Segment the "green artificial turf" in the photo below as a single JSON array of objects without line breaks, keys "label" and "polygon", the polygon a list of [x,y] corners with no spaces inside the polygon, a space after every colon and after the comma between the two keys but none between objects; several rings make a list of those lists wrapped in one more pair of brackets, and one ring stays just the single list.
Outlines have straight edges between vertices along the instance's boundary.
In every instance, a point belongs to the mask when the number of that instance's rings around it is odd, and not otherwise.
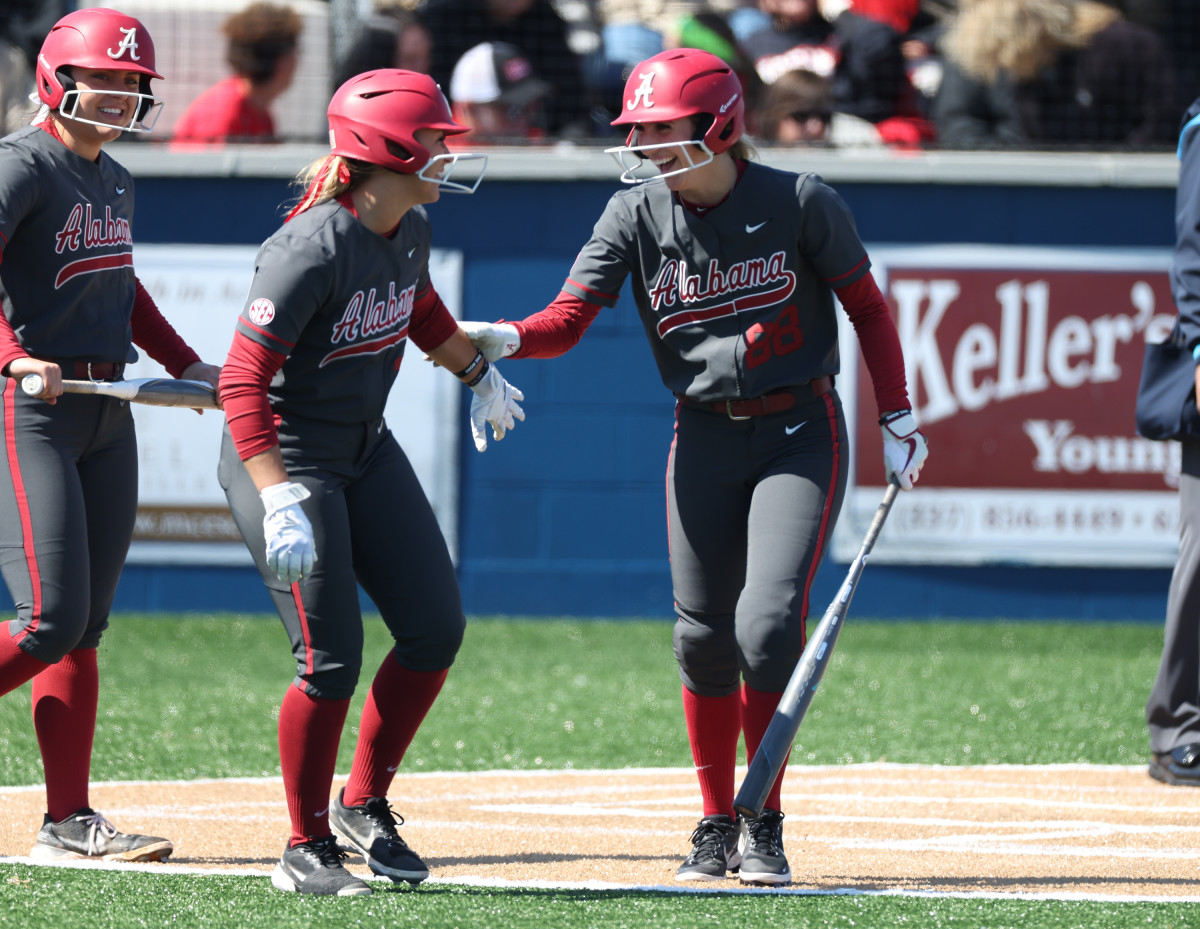
[{"label": "green artificial turf", "polygon": [[[1161,629],[1140,624],[877,622],[849,620],[801,731],[792,762],[827,764],[876,761],[955,764],[1080,762],[1133,764],[1144,759],[1147,746],[1143,709],[1161,647]],[[462,652],[405,761],[404,771],[690,765],[669,623],[651,621],[514,620],[478,619],[471,621]],[[95,780],[277,775],[276,718],[295,666],[281,625],[271,617],[118,616],[103,641],[101,698],[92,773]],[[26,686],[0,700],[0,784],[32,784],[42,780]],[[365,669],[341,748],[338,770],[348,771],[354,745],[351,734],[367,683],[389,646],[378,618],[368,620]]]}]

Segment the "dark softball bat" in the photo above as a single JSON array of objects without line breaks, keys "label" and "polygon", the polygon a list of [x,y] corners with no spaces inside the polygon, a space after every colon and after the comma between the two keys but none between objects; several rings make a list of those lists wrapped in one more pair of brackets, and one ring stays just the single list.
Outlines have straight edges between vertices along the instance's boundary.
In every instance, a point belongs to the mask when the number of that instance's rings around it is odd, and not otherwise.
[{"label": "dark softball bat", "polygon": [[[62,381],[64,393],[99,395],[148,405],[202,409],[217,409],[215,390],[207,382],[166,378],[143,378],[114,381],[66,380]],[[21,387],[28,394],[35,397],[43,390],[43,379],[38,374],[29,374],[21,379]]]},{"label": "dark softball bat", "polygon": [[791,676],[734,801],[734,810],[745,816],[755,818],[761,815],[766,798],[781,770],[831,656],[855,590],[869,556],[891,509],[899,488],[896,483],[889,483],[861,546],[835,598],[807,643]]}]

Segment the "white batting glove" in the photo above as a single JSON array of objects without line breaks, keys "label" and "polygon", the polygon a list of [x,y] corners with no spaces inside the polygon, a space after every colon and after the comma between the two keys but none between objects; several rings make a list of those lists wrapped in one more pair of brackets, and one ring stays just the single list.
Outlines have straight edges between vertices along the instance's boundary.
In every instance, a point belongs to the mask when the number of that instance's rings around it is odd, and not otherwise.
[{"label": "white batting glove", "polygon": [[482,352],[490,363],[512,355],[520,349],[521,339],[514,325],[505,323],[490,323],[463,321],[458,324],[468,336],[476,348]]},{"label": "white batting glove", "polygon": [[470,410],[471,429],[477,451],[482,452],[487,448],[486,426],[491,423],[494,439],[498,441],[504,438],[507,430],[514,428],[516,420],[524,421],[526,415],[516,401],[524,399],[522,392],[508,383],[500,374],[495,366],[491,365],[482,379],[470,389],[475,393]]},{"label": "white batting glove", "polygon": [[916,421],[908,409],[885,414],[880,421],[882,431],[885,473],[889,481],[894,479],[903,490],[911,490],[928,455],[927,441],[917,428]]},{"label": "white batting glove", "polygon": [[300,502],[312,496],[308,489],[299,484],[289,482],[267,486],[259,493],[266,511],[263,524],[266,541],[266,562],[282,581],[290,585],[311,574],[317,558],[311,523],[300,507]]}]

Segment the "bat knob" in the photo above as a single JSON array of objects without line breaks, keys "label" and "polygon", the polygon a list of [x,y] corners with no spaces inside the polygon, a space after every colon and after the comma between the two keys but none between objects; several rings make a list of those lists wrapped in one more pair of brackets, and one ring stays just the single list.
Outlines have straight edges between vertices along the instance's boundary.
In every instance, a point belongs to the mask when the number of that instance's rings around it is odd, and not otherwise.
[{"label": "bat knob", "polygon": [[21,383],[22,390],[28,395],[32,396],[36,396],[40,394],[44,387],[44,381],[41,375],[35,374],[28,374],[22,378]]}]

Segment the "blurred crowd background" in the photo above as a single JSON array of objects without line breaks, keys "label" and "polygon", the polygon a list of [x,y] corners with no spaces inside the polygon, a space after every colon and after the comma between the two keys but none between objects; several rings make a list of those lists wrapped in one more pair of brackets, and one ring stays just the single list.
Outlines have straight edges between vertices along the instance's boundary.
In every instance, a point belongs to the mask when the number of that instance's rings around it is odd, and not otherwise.
[{"label": "blurred crowd background", "polygon": [[167,104],[150,144],[204,148],[236,143],[320,142],[326,137],[325,108],[333,89],[355,73],[383,66],[428,72],[443,86],[459,120],[472,127],[469,144],[610,144],[625,82],[636,63],[664,49],[685,46],[711,50],[736,70],[746,91],[748,131],[758,145],[891,149],[1173,151],[1181,113],[1200,92],[1200,0],[276,0],[121,0],[98,4],[65,0],[1,0],[0,5],[0,101],[6,132],[30,120],[36,50],[54,21],[79,6],[113,6],[141,20],[153,38],[161,81],[153,89]]}]

